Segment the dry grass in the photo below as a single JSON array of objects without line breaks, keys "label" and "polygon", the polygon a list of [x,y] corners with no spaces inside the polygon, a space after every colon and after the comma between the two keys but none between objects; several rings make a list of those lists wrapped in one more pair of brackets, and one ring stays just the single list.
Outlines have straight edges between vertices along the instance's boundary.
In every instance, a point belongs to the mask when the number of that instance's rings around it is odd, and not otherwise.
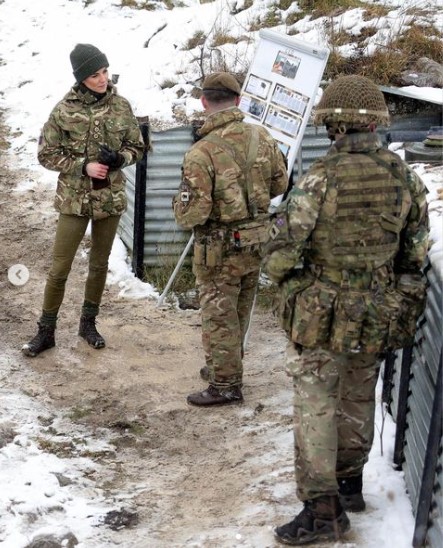
[{"label": "dry grass", "polygon": [[337,16],[348,10],[361,7],[365,7],[365,2],[358,0],[299,0],[298,4],[304,15],[311,15],[313,19],[326,16]]},{"label": "dry grass", "polygon": [[373,56],[356,58],[351,60],[351,64],[355,66],[355,73],[365,76],[381,85],[386,85],[395,83],[399,81],[401,73],[407,68],[409,61],[402,53],[394,50],[387,49],[376,51]]},{"label": "dry grass", "polygon": [[238,43],[239,39],[223,31],[220,31],[215,33],[212,39],[211,43],[211,47],[219,47],[226,44],[234,44]]},{"label": "dry grass", "polygon": [[205,45],[204,44],[206,40],[206,35],[204,31],[202,30],[197,30],[187,41],[183,47],[183,50],[191,50],[199,46]]},{"label": "dry grass", "polygon": [[288,9],[292,6],[293,2],[294,1],[288,0],[277,0],[275,4],[279,9],[284,11]]},{"label": "dry grass", "polygon": [[276,6],[272,6],[266,13],[264,17],[258,18],[252,21],[249,27],[249,31],[252,32],[267,28],[271,28],[280,25],[282,22],[281,12]]},{"label": "dry grass", "polygon": [[332,50],[335,50],[335,48],[348,44],[351,42],[355,41],[355,36],[349,32],[342,28],[337,28],[333,23],[332,19],[326,23],[325,28],[328,38],[329,44]]},{"label": "dry grass", "polygon": [[[416,24],[409,28],[406,24],[390,38],[389,43],[375,44],[377,51],[368,57],[366,50],[368,43],[378,32],[379,20],[387,15],[389,8],[381,4],[360,0],[299,0],[298,5],[299,10],[286,16],[284,12],[292,6],[293,2],[289,0],[276,0],[265,12],[250,22],[248,30],[252,32],[285,24],[289,35],[296,34],[295,23],[303,18],[308,17],[312,20],[324,17],[323,26],[330,53],[324,77],[329,80],[345,74],[360,74],[372,79],[378,84],[397,85],[401,82],[401,76],[419,57],[426,57],[439,63],[443,63],[443,32],[431,25]],[[238,58],[233,59],[233,50],[223,50],[222,46],[229,44],[236,44],[244,38],[233,37],[228,29],[215,24],[208,36],[203,30],[197,30],[183,46],[183,50],[199,49],[191,62],[199,64],[202,76],[216,70],[235,72],[242,70],[247,71]],[[355,35],[343,26],[341,16],[351,9],[362,9],[363,19],[367,24],[362,27],[359,35]],[[415,20],[433,15],[429,9],[408,9],[403,16],[413,16]],[[341,55],[342,47],[354,43],[356,52],[352,57]],[[251,0],[246,0],[235,13],[246,10],[254,4]],[[135,0],[120,0],[122,5],[136,5]],[[165,81],[162,87],[172,87],[172,82]],[[177,3],[169,0],[169,6]]]},{"label": "dry grass", "polygon": [[[335,9],[333,14],[328,14],[329,19],[325,26],[325,32],[331,52],[328,61],[324,77],[329,80],[345,74],[359,74],[367,77],[382,85],[400,85],[402,72],[406,70],[419,58],[426,57],[439,63],[443,63],[443,32],[431,25],[426,26],[417,24],[410,27],[405,25],[397,34],[392,36],[387,44],[379,44],[375,53],[369,56],[365,54],[365,48],[368,40],[377,33],[377,25],[373,24],[363,27],[359,36],[352,35],[337,26],[336,11],[351,3],[356,7],[356,2],[345,1],[333,2]],[[373,5],[366,7],[366,15],[365,20],[371,21],[375,18],[380,18],[386,14],[386,9],[382,6]],[[357,47],[357,52],[354,56],[348,57],[340,55],[340,47],[349,43],[355,43]],[[325,0],[319,3],[325,6],[331,3]],[[423,11],[416,15],[423,16]],[[363,7],[363,3],[359,1],[360,7]],[[311,2],[301,3],[306,5]]]},{"label": "dry grass", "polygon": [[401,52],[412,61],[422,57],[427,57],[439,63],[443,63],[443,33],[433,26],[421,26],[417,25],[410,28],[392,42],[391,47],[396,49]]},{"label": "dry grass", "polygon": [[266,284],[260,283],[258,287],[256,302],[257,309],[266,310],[271,310],[274,308],[277,295],[278,291],[278,286],[275,284]]},{"label": "dry grass", "polygon": [[[286,17],[285,22],[286,26],[290,27],[305,17],[305,14],[297,12],[293,12]],[[292,30],[290,29],[288,33],[289,35],[294,34],[298,31]]]},{"label": "dry grass", "polygon": [[174,87],[178,82],[174,80],[170,79],[165,79],[160,85],[161,89],[168,89]]},{"label": "dry grass", "polygon": [[[163,266],[153,267],[146,266],[144,272],[143,280],[150,283],[152,285],[161,293],[163,292],[177,264],[179,257],[177,256],[176,260],[166,261],[165,260]],[[192,268],[190,264],[183,264],[179,270],[171,286],[171,292],[183,293],[195,287],[195,277],[192,272]]]},{"label": "dry grass", "polygon": [[374,5],[365,5],[364,8],[363,20],[368,21],[374,19],[378,19],[387,15],[390,9],[383,5],[372,4]]},{"label": "dry grass", "polygon": [[153,11],[157,9],[159,5],[157,5],[153,2],[146,1],[142,3],[139,3],[134,0],[121,0],[121,7],[128,7],[132,9],[142,10]]},{"label": "dry grass", "polygon": [[401,73],[406,70],[420,57],[427,57],[441,64],[443,57],[443,44],[438,40],[421,35],[412,40],[409,34],[398,38],[386,47],[380,47],[371,57],[358,54],[350,58],[341,56],[336,47],[332,49],[325,72],[325,78],[329,80],[345,74],[359,74],[367,77],[382,85],[401,85]]},{"label": "dry grass", "polygon": [[[426,57],[439,63],[443,63],[443,32],[433,26],[416,23],[410,27],[406,25],[386,44],[376,44],[377,51],[369,57],[364,52],[369,40],[377,33],[379,20],[387,15],[390,9],[382,4],[360,0],[298,0],[298,11],[285,16],[284,12],[294,4],[291,0],[276,0],[265,13],[250,22],[248,30],[252,32],[285,24],[289,35],[296,34],[295,23],[303,18],[308,17],[312,20],[324,17],[326,21],[324,25],[326,39],[331,52],[324,76],[328,79],[347,74],[362,74],[381,84],[397,85],[400,81],[401,73],[406,70],[419,58]],[[199,47],[199,52],[191,62],[198,62],[203,75],[211,71],[218,70],[238,71],[238,59],[228,58],[226,52],[219,48],[227,44],[237,44],[242,38],[232,36],[227,28],[214,28],[207,36],[203,30],[197,30],[183,46],[183,50],[193,50]],[[340,16],[350,10],[358,8],[362,9],[364,21],[368,23],[357,36],[340,26]],[[433,14],[430,9],[426,8],[410,8],[404,12],[405,19],[412,16],[414,20],[430,18]],[[157,4],[152,0],[139,3],[134,0],[120,0],[120,5],[140,9],[152,9]],[[340,55],[341,48],[351,43],[355,44],[357,52],[351,57]],[[253,0],[246,0],[234,14],[247,9],[253,5]],[[166,5],[170,10],[181,3],[171,0],[166,0]],[[162,87],[172,87],[173,83],[165,81]],[[231,48],[229,55],[233,56]]]}]

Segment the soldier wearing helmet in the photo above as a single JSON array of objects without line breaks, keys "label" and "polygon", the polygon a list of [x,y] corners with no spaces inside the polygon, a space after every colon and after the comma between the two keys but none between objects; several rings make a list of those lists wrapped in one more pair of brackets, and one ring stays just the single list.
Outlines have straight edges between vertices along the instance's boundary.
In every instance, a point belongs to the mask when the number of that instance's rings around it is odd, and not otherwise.
[{"label": "soldier wearing helmet", "polygon": [[359,512],[366,510],[362,491],[363,471],[373,441],[375,387],[383,352],[412,344],[417,320],[424,307],[425,289],[421,271],[428,247],[428,219],[425,187],[419,177],[394,153],[384,148],[376,130],[377,124],[389,124],[389,116],[383,95],[375,84],[365,77],[346,76],[337,79],[325,91],[315,113],[315,124],[326,126],[332,145],[327,155],[315,162],[274,213],[265,249],[264,270],[279,287],[279,319],[287,335],[286,370],[293,377],[294,391],[295,473],[298,497],[304,504],[303,510],[290,522],[275,529],[276,538],[284,543],[296,545],[338,538],[351,527],[346,511]]}]

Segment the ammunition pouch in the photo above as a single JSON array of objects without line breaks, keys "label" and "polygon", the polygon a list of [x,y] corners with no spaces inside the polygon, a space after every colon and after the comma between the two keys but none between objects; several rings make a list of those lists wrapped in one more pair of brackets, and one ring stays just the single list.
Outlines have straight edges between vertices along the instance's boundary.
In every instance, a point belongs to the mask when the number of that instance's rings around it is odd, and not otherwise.
[{"label": "ammunition pouch", "polygon": [[233,227],[229,227],[227,231],[227,238],[230,250],[250,250],[259,249],[263,243],[268,239],[268,230],[269,222],[267,217],[266,219],[251,221]]},{"label": "ammunition pouch", "polygon": [[338,352],[344,352],[352,350],[356,350],[360,347],[363,322],[367,308],[366,303],[367,301],[366,296],[367,292],[357,291],[348,291],[340,292],[334,304],[334,315],[331,323],[330,342],[331,350]]},{"label": "ammunition pouch", "polygon": [[391,269],[386,266],[371,272],[352,272],[317,269],[317,277],[312,271],[290,279],[280,285],[279,298],[275,311],[279,317],[281,325],[292,341],[308,348],[323,347],[339,353],[355,351],[369,353],[376,353],[390,349],[402,348],[413,343],[418,318],[423,313],[426,297],[424,280],[420,274],[404,274],[396,276],[394,281]]},{"label": "ammunition pouch", "polygon": [[196,227],[194,231],[195,236],[194,247],[194,264],[209,267],[216,267],[221,265],[224,257],[231,253],[256,251],[260,249],[262,244],[267,238],[268,216],[265,219],[236,223],[227,224],[215,223],[202,227]]},{"label": "ammunition pouch", "polygon": [[391,349],[401,348],[413,344],[418,320],[425,310],[426,302],[426,282],[424,277],[420,274],[401,274],[396,276],[395,285],[396,294],[399,310],[397,319],[390,327],[389,339],[388,344]]},{"label": "ammunition pouch", "polygon": [[274,316],[277,318],[281,327],[286,333],[289,338],[291,337],[292,326],[297,295],[312,284],[314,280],[314,278],[310,272],[300,269],[293,272],[293,276],[283,281],[279,286],[279,290],[274,300],[272,308]]},{"label": "ammunition pouch", "polygon": [[298,294],[296,299],[291,329],[291,340],[307,348],[314,348],[328,345],[333,317],[333,307],[338,291],[338,289],[329,286],[316,279],[312,284]]},{"label": "ammunition pouch", "polygon": [[214,267],[220,266],[222,264],[223,254],[223,240],[214,240],[212,239],[207,241],[198,241],[194,242],[194,264],[199,266]]}]

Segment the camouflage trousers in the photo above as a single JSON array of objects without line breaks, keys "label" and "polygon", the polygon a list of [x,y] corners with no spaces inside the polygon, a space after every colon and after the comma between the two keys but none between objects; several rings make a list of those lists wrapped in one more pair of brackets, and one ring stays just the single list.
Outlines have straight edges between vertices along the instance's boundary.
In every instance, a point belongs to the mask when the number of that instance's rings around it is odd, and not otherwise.
[{"label": "camouflage trousers", "polygon": [[199,294],[202,318],[202,342],[206,361],[210,374],[210,384],[220,388],[230,386],[242,386],[243,368],[242,360],[244,351],[243,342],[249,326],[251,312],[258,283],[261,259],[258,252],[239,251],[223,257],[221,266],[211,267],[194,264],[193,269],[196,278]]},{"label": "camouflage trousers", "polygon": [[287,373],[293,376],[294,394],[294,420],[295,474],[298,498],[303,501],[323,495],[336,495],[338,491],[337,478],[355,476],[362,473],[372,445],[374,433],[375,391],[379,368],[377,355],[353,353],[339,354],[323,349],[304,349],[300,355],[293,343],[289,341],[287,349]]},{"label": "camouflage trousers", "polygon": [[[85,234],[89,221],[89,217],[64,214],[60,214],[57,226],[54,246],[52,264],[47,279],[44,293],[43,308],[43,316],[47,315],[56,317],[64,297],[66,283],[72,264],[81,241]],[[121,216],[112,216],[99,220],[91,220],[91,246],[89,256],[89,268],[85,288],[84,298],[85,302],[99,306],[105,285],[108,268],[108,262],[120,217]]]}]

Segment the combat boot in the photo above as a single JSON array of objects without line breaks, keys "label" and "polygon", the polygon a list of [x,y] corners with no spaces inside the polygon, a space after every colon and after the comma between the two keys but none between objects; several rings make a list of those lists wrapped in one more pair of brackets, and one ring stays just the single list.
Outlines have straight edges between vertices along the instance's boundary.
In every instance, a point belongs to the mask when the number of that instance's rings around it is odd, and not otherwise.
[{"label": "combat boot", "polygon": [[23,345],[22,350],[23,354],[30,357],[34,357],[40,353],[55,346],[55,326],[45,325],[38,321],[38,331],[36,336],[27,344]]},{"label": "combat boot", "polygon": [[208,366],[205,366],[200,369],[200,375],[201,379],[207,382],[209,381],[210,377],[210,372]]},{"label": "combat boot", "polygon": [[240,388],[236,386],[219,389],[211,385],[209,385],[207,389],[203,391],[190,394],[187,398],[187,402],[193,405],[200,406],[204,406],[223,405],[243,402],[243,396]]},{"label": "combat boot", "polygon": [[340,503],[338,496],[322,496],[317,498],[305,501],[303,510],[290,522],[282,526],[275,528],[274,532],[275,536],[280,542],[291,545],[300,545],[325,541],[338,540],[342,534],[349,530],[350,526],[350,522],[345,512]]},{"label": "combat boot", "polygon": [[346,511],[353,512],[361,512],[365,510],[366,506],[362,493],[362,473],[359,476],[336,478],[339,486],[339,498],[341,504]]},{"label": "combat boot", "polygon": [[96,328],[96,317],[94,316],[82,315],[80,319],[79,331],[78,334],[83,338],[84,338],[89,345],[97,349],[105,347],[105,341]]}]

